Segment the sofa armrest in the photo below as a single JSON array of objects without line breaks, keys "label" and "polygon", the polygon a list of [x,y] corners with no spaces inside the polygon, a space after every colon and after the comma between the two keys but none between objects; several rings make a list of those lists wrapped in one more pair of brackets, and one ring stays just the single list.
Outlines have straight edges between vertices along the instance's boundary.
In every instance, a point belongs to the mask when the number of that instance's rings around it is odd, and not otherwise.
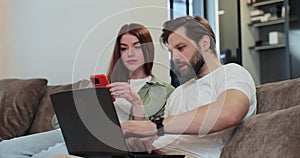
[{"label": "sofa armrest", "polygon": [[224,146],[221,156],[223,158],[230,158],[237,157],[242,158],[265,157],[284,157],[286,158],[299,157],[300,153],[299,147],[300,145],[300,104],[291,108],[264,113],[257,115],[252,116],[248,119],[242,122],[236,129],[230,141]]},{"label": "sofa armrest", "polygon": [[257,114],[262,113],[279,110],[284,109],[286,109],[300,104],[300,78],[296,78],[298,79],[292,79],[278,82],[268,83],[256,87],[257,93]]}]

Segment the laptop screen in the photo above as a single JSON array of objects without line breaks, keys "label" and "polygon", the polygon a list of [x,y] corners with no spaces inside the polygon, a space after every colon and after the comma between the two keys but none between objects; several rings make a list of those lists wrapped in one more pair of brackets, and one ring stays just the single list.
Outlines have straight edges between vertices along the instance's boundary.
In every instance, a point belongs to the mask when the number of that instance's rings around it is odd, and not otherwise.
[{"label": "laptop screen", "polygon": [[129,152],[123,135],[117,115],[114,108],[108,88],[104,87],[100,87],[98,88],[88,88],[77,90],[59,92],[50,96],[66,143],[68,150],[70,154],[79,155],[106,154],[112,155],[126,154]]}]

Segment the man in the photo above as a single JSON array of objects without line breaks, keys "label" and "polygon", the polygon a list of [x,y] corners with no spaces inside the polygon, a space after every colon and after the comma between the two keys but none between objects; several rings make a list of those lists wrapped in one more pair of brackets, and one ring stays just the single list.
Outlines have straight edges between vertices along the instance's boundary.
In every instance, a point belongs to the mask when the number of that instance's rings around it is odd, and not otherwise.
[{"label": "man", "polygon": [[[215,36],[209,24],[204,18],[198,17],[185,16],[165,22],[161,37],[161,41],[166,44],[172,55],[172,59],[182,76],[192,78],[182,85],[175,89],[169,98],[166,106],[164,118],[155,118],[151,121],[127,121],[122,124],[122,128],[125,134],[134,134],[142,136],[151,136],[156,135],[161,136],[153,142],[155,148],[167,154],[181,153],[193,157],[219,157],[223,147],[231,135],[236,125],[256,112],[256,96],[255,85],[251,76],[245,69],[236,64],[232,64],[222,65],[219,60],[215,49]],[[131,141],[129,144],[132,148],[149,151],[150,145],[144,142]]]}]

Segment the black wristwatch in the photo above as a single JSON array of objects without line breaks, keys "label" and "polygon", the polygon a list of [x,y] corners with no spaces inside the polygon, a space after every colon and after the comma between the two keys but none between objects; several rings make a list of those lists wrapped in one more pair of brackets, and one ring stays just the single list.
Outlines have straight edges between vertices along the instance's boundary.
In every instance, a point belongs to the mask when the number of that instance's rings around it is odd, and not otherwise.
[{"label": "black wristwatch", "polygon": [[160,116],[152,116],[150,120],[154,123],[156,124],[157,132],[158,137],[159,136],[163,136],[165,134],[163,122],[164,118]]}]

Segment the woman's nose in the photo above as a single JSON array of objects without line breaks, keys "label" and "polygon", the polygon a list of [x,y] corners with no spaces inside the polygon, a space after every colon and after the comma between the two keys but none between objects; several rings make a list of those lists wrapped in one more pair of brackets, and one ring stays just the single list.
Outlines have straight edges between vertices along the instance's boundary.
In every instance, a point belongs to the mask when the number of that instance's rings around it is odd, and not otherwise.
[{"label": "woman's nose", "polygon": [[127,55],[128,57],[133,56],[134,56],[134,49],[132,48],[130,48],[127,53]]}]

